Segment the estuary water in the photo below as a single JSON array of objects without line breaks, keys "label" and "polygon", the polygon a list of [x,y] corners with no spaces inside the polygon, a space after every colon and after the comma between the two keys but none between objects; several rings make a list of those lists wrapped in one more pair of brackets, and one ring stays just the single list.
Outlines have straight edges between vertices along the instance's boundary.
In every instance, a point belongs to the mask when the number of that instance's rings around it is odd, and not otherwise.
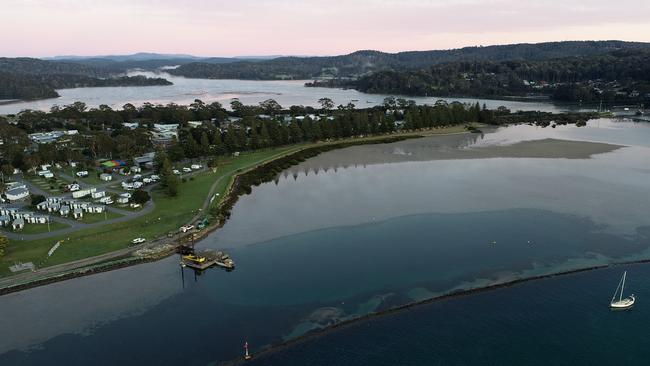
[{"label": "estuary water", "polygon": [[[254,105],[267,99],[274,99],[287,108],[292,105],[318,106],[317,100],[324,97],[332,98],[336,105],[352,103],[361,108],[381,104],[387,95],[361,93],[353,89],[318,88],[308,88],[303,86],[307,80],[279,81],[231,80],[193,79],[175,76],[162,72],[158,73],[135,71],[128,75],[143,75],[151,77],[164,77],[174,84],[167,86],[75,88],[58,90],[60,97],[56,98],[32,101],[18,101],[11,103],[0,104],[0,114],[12,114],[28,109],[49,111],[53,105],[63,106],[79,101],[85,102],[90,107],[96,107],[101,104],[105,104],[115,109],[121,109],[124,104],[129,103],[138,106],[146,102],[157,104],[173,103],[187,105],[198,99],[207,103],[218,101],[228,107],[231,100],[237,97],[243,104]],[[528,102],[491,100],[464,98],[404,97],[422,103],[434,104],[437,99],[467,103],[485,103],[488,108],[496,108],[503,105],[513,110],[538,110],[552,112],[558,112],[570,110],[583,110],[574,105],[558,105],[548,102],[533,101]]]},{"label": "estuary water", "polygon": [[[228,249],[238,268],[230,273],[215,269],[197,275],[178,266],[178,257],[45,286],[0,297],[0,365],[85,364],[111,365],[118,364],[199,365],[216,364],[239,357],[247,340],[255,353],[269,346],[339,322],[448,293],[530,277],[605,264],[650,258],[650,226],[647,215],[650,204],[650,125],[603,119],[588,122],[587,127],[559,126],[555,129],[521,125],[469,134],[430,137],[374,146],[358,146],[326,153],[284,171],[275,181],[260,185],[236,204],[230,222],[199,244],[204,247]],[[607,332],[622,332],[622,323],[610,320],[606,306],[621,274],[619,269],[545,280],[420,307],[372,323],[364,322],[323,337],[323,349],[332,352],[327,357],[300,350],[319,349],[319,337],[259,360],[260,364],[363,364],[350,344],[358,343],[361,350],[384,362],[407,352],[410,342],[418,342],[420,353],[410,365],[441,359],[443,364],[481,364],[482,355],[508,350],[506,340],[514,339],[518,349],[496,364],[520,363],[528,349],[541,364],[555,363],[557,353],[539,352],[531,330],[541,326],[543,339],[562,346],[564,338],[582,354],[589,352],[588,345],[575,339],[579,328],[592,338]],[[645,266],[630,270],[630,287],[639,294],[639,309],[648,286]],[[641,310],[616,316],[650,320],[650,312]],[[603,340],[597,354],[618,355],[621,349],[607,349]],[[566,314],[580,313],[580,306],[587,303],[594,308],[576,318]],[[493,328],[498,333],[493,340],[487,338]],[[578,299],[570,300],[575,288]],[[338,348],[345,350],[336,358]]]}]

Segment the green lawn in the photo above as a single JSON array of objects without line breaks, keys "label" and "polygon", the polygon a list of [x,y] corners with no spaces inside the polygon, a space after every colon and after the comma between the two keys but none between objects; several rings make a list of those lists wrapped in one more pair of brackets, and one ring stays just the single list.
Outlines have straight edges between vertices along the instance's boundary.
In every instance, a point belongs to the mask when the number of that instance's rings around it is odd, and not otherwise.
[{"label": "green lawn", "polygon": [[89,175],[86,177],[77,177],[75,174],[74,178],[79,182],[82,182],[86,184],[95,186],[96,185],[100,185],[108,182],[103,181],[97,176],[96,171],[93,170],[89,171]]},{"label": "green lawn", "polygon": [[[151,240],[177,229],[188,222],[201,208],[214,181],[223,176],[227,178],[222,180],[218,191],[222,196],[230,179],[238,169],[247,168],[251,165],[297,149],[293,146],[242,154],[238,157],[223,158],[224,165],[219,167],[216,173],[210,171],[197,174],[193,179],[181,184],[179,196],[170,198],[157,189],[151,193],[156,206],[151,213],[128,221],[91,228],[46,239],[16,242],[11,241],[6,249],[6,254],[0,261],[0,276],[9,275],[8,266],[18,261],[39,263],[54,243],[59,240],[65,240],[60,248],[48,261],[47,265],[54,265],[101,254],[127,247],[133,238],[142,237]],[[103,213],[99,215],[103,220]]]},{"label": "green lawn", "polygon": [[[28,235],[33,234],[38,234],[48,232],[48,224],[25,224],[24,230],[15,233]],[[52,221],[49,226],[49,230],[53,232],[57,230],[64,229],[70,226],[66,224]],[[13,232],[10,227],[3,227],[1,231]]]},{"label": "green lawn", "polygon": [[124,216],[123,215],[110,211],[106,211],[106,214],[102,213],[96,214],[98,213],[84,213],[84,215],[81,221],[82,222],[88,224],[109,220],[120,217]]}]

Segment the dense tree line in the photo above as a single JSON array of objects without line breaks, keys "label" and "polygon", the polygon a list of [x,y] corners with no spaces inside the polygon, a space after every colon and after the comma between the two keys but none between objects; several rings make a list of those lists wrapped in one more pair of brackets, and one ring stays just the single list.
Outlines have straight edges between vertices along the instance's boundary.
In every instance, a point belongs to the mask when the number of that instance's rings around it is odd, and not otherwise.
[{"label": "dense tree line", "polygon": [[[77,161],[92,167],[96,160],[120,158],[129,161],[138,156],[156,149],[151,138],[154,123],[179,123],[178,138],[163,150],[157,149],[157,168],[168,178],[162,182],[169,194],[174,195],[178,189],[178,179],[170,172],[174,162],[190,159],[213,157],[238,152],[299,143],[388,134],[403,131],[412,131],[478,122],[488,124],[502,124],[527,122],[545,125],[552,123],[581,123],[595,116],[588,114],[562,115],[523,112],[513,113],[502,107],[492,111],[477,104],[471,105],[439,101],[433,105],[417,105],[412,101],[387,97],[383,105],[361,110],[351,104],[334,108],[334,102],[323,97],[320,101],[321,108],[295,106],[285,109],[272,99],[255,106],[247,106],[234,99],[229,111],[217,102],[209,104],[197,100],[189,106],[145,104],[139,107],[127,104],[120,110],[114,110],[105,105],[89,109],[81,102],[62,107],[54,107],[50,112],[26,111],[12,117],[12,123],[0,117],[0,138],[4,142],[0,147],[0,167],[9,174],[15,168],[26,170],[43,163]],[[28,133],[58,130],[78,130],[77,134],[64,136],[54,144],[41,144],[36,146],[29,141]],[[123,126],[124,122],[137,123],[136,129]],[[199,126],[189,125],[187,121],[203,121]]]},{"label": "dense tree line", "polygon": [[601,55],[597,55],[534,61],[505,61],[497,62],[487,61],[447,63],[416,71],[384,71],[365,76],[351,84],[360,91],[372,93],[392,93],[409,95],[438,96],[470,96],[485,97],[526,96],[532,94],[548,94],[555,100],[591,102],[598,101],[613,102],[622,100],[642,103],[650,98],[650,51],[642,50],[620,50]]}]

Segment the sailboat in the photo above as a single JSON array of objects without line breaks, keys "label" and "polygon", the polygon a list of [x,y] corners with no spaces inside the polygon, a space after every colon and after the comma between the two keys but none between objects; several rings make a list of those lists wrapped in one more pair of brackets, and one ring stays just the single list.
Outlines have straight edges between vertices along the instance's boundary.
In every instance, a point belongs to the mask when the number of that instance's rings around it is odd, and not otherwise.
[{"label": "sailboat", "polygon": [[[628,271],[625,271],[617,287],[612,299],[610,303],[610,308],[616,310],[630,309],[635,303],[635,298],[633,294],[628,297],[623,298],[624,285],[625,287],[626,273]],[[618,292],[620,287],[620,293]],[[617,300],[617,294],[619,295]]]}]

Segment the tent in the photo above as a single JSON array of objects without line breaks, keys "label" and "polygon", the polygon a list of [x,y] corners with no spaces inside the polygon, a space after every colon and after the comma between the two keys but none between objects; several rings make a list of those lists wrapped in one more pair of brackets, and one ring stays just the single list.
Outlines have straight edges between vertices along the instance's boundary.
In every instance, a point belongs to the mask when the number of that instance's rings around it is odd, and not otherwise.
[{"label": "tent", "polygon": [[126,166],[126,164],[124,161],[120,160],[109,160],[104,162],[103,162],[100,164],[104,167],[109,168],[113,168],[117,167]]}]

